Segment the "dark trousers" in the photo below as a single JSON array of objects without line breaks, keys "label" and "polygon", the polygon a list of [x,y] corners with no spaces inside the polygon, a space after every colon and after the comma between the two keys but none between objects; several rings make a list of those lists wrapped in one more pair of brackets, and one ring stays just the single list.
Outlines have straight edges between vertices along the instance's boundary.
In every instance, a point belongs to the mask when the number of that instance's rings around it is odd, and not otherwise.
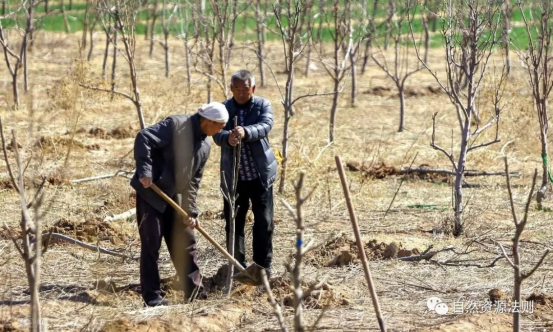
[{"label": "dark trousers", "polygon": [[162,295],[160,284],[158,261],[162,238],[164,238],[179,279],[180,285],[184,290],[186,299],[190,296],[196,286],[202,287],[202,282],[196,256],[196,242],[193,230],[185,225],[172,207],[168,205],[164,213],[159,212],[144,200],[138,193],[136,202],[138,226],[141,243],[140,268],[140,280],[142,291],[142,296],[145,301],[156,299]]},{"label": "dark trousers", "polygon": [[[254,262],[263,267],[270,268],[272,260],[272,238],[274,226],[273,217],[273,190],[272,186],[266,190],[262,185],[259,179],[251,181],[238,181],[237,188],[238,198],[235,205],[239,207],[235,220],[235,236],[234,257],[244,266],[246,266],[246,253],[244,241],[245,237],[245,223],[250,201],[252,205],[252,210],[254,215],[253,236],[253,258]],[[228,249],[230,227],[229,222],[230,212],[228,203],[225,199],[224,206],[224,212],[226,223],[227,247]]]}]

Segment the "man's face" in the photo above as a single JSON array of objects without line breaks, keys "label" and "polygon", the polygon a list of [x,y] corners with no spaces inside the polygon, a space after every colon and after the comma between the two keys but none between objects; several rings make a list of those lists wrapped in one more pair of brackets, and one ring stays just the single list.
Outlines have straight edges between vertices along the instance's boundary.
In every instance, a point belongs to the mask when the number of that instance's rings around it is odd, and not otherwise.
[{"label": "man's face", "polygon": [[220,132],[221,132],[225,125],[225,123],[221,123],[209,120],[206,120],[203,125],[202,128],[203,133],[208,136],[212,136]]},{"label": "man's face", "polygon": [[255,85],[251,87],[249,80],[244,81],[239,79],[235,79],[230,87],[234,98],[237,103],[241,105],[246,104],[252,97],[254,93],[255,89]]}]

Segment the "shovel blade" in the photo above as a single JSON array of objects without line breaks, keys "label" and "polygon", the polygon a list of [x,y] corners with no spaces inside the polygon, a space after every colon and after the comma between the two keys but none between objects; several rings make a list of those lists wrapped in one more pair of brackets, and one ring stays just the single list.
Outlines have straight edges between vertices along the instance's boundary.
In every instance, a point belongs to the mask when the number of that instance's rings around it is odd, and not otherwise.
[{"label": "shovel blade", "polygon": [[243,284],[253,286],[258,286],[263,284],[261,272],[264,268],[254,263],[250,265],[244,270],[238,273],[233,276],[233,280],[237,281]]}]

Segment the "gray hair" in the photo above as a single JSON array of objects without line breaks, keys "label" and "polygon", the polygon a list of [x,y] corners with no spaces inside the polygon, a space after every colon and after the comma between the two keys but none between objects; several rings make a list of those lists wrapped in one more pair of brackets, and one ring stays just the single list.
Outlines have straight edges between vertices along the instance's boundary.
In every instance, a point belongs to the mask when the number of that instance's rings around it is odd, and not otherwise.
[{"label": "gray hair", "polygon": [[249,82],[251,86],[255,86],[255,80],[254,76],[249,70],[243,69],[236,72],[231,76],[230,82],[231,86],[236,79],[246,82],[244,81],[249,81]]}]

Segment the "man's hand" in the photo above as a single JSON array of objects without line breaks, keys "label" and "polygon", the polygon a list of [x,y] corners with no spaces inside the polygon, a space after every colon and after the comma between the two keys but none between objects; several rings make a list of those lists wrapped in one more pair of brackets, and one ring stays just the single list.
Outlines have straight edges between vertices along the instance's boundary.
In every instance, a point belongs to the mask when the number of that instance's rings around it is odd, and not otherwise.
[{"label": "man's hand", "polygon": [[152,178],[150,177],[143,177],[139,179],[139,180],[146,189],[152,185]]},{"label": "man's hand", "polygon": [[189,217],[184,219],[184,223],[189,227],[193,229],[197,226],[199,225],[199,220],[196,218]]},{"label": "man's hand", "polygon": [[239,143],[239,139],[235,137],[232,133],[231,131],[229,134],[228,143],[233,147],[238,145]]},{"label": "man's hand", "polygon": [[231,131],[231,135],[235,136],[236,138],[243,139],[245,136],[245,131],[243,127],[239,126],[237,126]]}]

